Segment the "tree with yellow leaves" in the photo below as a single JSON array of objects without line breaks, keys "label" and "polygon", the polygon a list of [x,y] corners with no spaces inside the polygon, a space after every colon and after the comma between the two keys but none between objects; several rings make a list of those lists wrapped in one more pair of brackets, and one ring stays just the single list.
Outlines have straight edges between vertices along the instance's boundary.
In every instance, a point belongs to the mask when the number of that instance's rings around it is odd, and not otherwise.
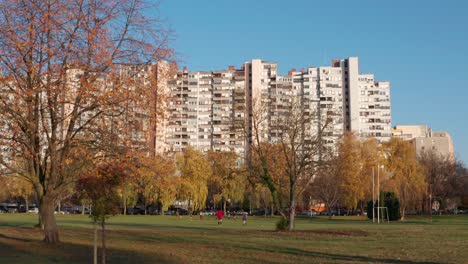
[{"label": "tree with yellow leaves", "polygon": [[360,149],[360,143],[356,135],[348,131],[343,137],[338,145],[338,160],[337,164],[338,168],[338,172],[341,176],[341,182],[342,194],[341,196],[343,204],[349,209],[354,210],[357,206],[359,201],[363,199],[365,195],[365,186],[362,185],[361,173],[362,165]]},{"label": "tree with yellow leaves", "polygon": [[132,207],[136,205],[138,197],[137,196],[136,188],[132,178],[132,177],[131,173],[127,178],[123,179],[121,183],[117,188],[117,192],[121,200],[121,203],[123,207],[123,214],[126,215],[129,207]]},{"label": "tree with yellow leaves", "polygon": [[384,143],[384,149],[387,162],[386,163],[386,169],[388,172],[389,179],[387,181],[388,188],[389,188],[396,193],[400,201],[401,220],[404,220],[405,216],[405,210],[415,206],[422,201],[427,185],[425,180],[424,169],[418,161],[416,155],[414,147],[407,141],[397,138],[393,138],[388,142]]},{"label": "tree with yellow leaves", "polygon": [[211,175],[211,167],[205,155],[199,151],[194,149],[191,147],[186,147],[183,151],[177,158],[177,167],[180,172],[180,178],[178,194],[178,199],[187,201],[187,205],[189,213],[191,216],[193,211],[203,209],[205,205],[208,193],[207,183],[208,179]]},{"label": "tree with yellow leaves", "polygon": [[11,178],[11,183],[12,185],[10,190],[13,191],[10,193],[15,196],[19,196],[23,198],[25,202],[25,208],[27,212],[29,209],[29,202],[30,198],[34,193],[34,191],[33,186],[31,182],[24,178],[18,177],[13,177],[15,178]]},{"label": "tree with yellow leaves", "polygon": [[208,153],[208,157],[211,164],[212,176],[208,180],[210,192],[213,197],[214,202],[218,203],[222,202],[224,211],[226,214],[226,204],[229,200],[231,203],[238,202],[242,202],[246,185],[246,172],[237,166],[236,162],[238,158],[237,154],[233,152],[216,152],[212,151]]},{"label": "tree with yellow leaves", "polygon": [[139,154],[136,154],[136,167],[133,180],[136,190],[144,204],[145,210],[145,214],[147,214],[147,206],[158,201],[162,202],[164,207],[168,207],[175,199],[175,193],[174,182],[170,178],[174,177],[175,169],[173,161],[170,157],[160,155],[148,156],[143,153]]},{"label": "tree with yellow leaves", "polygon": [[[361,185],[363,188],[363,192],[364,196],[361,201],[368,200],[372,199],[372,180],[373,174],[377,177],[377,170],[378,166],[385,163],[385,159],[383,153],[382,148],[379,142],[374,138],[370,138],[361,142],[360,148],[361,170]],[[364,205],[361,202],[361,206]],[[363,208],[361,207],[361,211]]]}]

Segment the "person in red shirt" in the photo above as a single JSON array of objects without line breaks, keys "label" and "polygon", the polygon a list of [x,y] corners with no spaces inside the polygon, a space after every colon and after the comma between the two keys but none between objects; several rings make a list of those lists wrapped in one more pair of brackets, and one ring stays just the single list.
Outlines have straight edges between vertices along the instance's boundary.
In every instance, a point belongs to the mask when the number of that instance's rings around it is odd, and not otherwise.
[{"label": "person in red shirt", "polygon": [[221,210],[219,210],[216,215],[217,220],[218,222],[218,226],[220,223],[221,225],[223,220],[224,214],[222,210]]}]

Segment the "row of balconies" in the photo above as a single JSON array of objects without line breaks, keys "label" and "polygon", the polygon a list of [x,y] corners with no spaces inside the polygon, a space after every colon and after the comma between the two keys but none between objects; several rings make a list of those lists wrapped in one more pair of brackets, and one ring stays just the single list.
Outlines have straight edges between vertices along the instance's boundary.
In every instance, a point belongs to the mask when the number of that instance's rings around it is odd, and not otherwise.
[{"label": "row of balconies", "polygon": [[390,109],[390,106],[386,106],[374,105],[376,106],[372,105],[370,105],[369,104],[368,109]]},{"label": "row of balconies", "polygon": [[377,119],[371,118],[369,119],[368,119],[366,123],[381,123],[390,124],[391,122],[391,120],[389,119]]}]

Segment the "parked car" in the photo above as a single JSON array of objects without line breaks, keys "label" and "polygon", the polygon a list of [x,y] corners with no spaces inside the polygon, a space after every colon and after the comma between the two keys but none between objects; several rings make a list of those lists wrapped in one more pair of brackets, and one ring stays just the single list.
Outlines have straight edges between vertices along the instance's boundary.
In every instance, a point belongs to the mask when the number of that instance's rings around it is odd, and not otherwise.
[{"label": "parked car", "polygon": [[210,210],[204,210],[206,211],[201,211],[200,214],[206,216],[210,216],[215,215],[215,212]]},{"label": "parked car", "polygon": [[175,214],[174,211],[166,210],[168,211],[164,211],[164,215],[174,215]]},{"label": "parked car", "polygon": [[39,213],[39,209],[36,207],[37,208],[32,208],[27,211],[29,213],[35,213],[35,214]]},{"label": "parked car", "polygon": [[318,213],[316,211],[312,210],[304,210],[306,211],[302,211],[302,215],[311,216],[316,216]]},{"label": "parked car", "polygon": [[0,203],[0,208],[2,208],[4,212],[11,213],[17,213],[18,211],[18,204],[14,203],[2,203],[1,205]]},{"label": "parked car", "polygon": [[17,213],[18,211],[18,209],[16,208],[8,208],[7,211],[9,213]]},{"label": "parked car", "polygon": [[213,216],[215,215],[215,212],[211,210],[207,210],[206,212],[205,210],[206,215]]},{"label": "parked car", "polygon": [[271,213],[267,210],[261,209],[254,209],[251,211],[251,215],[268,215]]}]

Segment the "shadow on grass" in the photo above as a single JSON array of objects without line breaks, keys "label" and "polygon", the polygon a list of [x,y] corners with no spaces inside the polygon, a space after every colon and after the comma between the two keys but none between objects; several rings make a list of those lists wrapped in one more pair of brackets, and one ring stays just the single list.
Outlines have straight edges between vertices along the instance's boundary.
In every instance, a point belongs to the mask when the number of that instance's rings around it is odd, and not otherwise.
[{"label": "shadow on grass", "polygon": [[375,263],[404,264],[402,263],[415,264],[437,264],[440,262],[423,262],[407,260],[403,260],[386,258],[379,258],[363,256],[338,254],[333,253],[317,252],[285,247],[265,248],[261,248],[243,247],[244,249],[249,250],[255,250],[268,252],[273,253],[277,253],[288,254],[298,256],[310,257],[311,258],[323,260],[337,262],[347,261],[356,262]]},{"label": "shadow on grass", "polygon": [[[186,229],[207,231],[211,231],[216,230],[220,228],[215,225],[211,226],[201,226],[196,224],[203,224],[201,223],[196,223],[194,219],[194,225],[192,225],[185,223],[172,224],[168,223],[141,223],[131,222],[111,221],[107,222],[106,226],[112,229],[113,228],[124,227],[122,228],[129,227],[132,229],[136,229],[155,228],[162,230],[167,229],[182,229],[182,230]],[[74,228],[78,227],[93,228],[91,221],[85,222],[79,219],[75,220],[76,219],[60,219],[59,224],[61,227],[68,228]],[[11,227],[19,225],[14,225],[10,224]]]},{"label": "shadow on grass", "polygon": [[25,243],[29,242],[33,242],[35,241],[31,239],[21,238],[10,236],[4,234],[0,234],[0,239],[14,240],[20,242],[25,242]]},{"label": "shadow on grass", "polygon": [[[76,263],[92,263],[93,259],[92,250],[92,246],[68,242],[64,242],[54,245],[46,244],[37,239],[27,239],[2,233],[0,236],[0,263],[13,263],[17,264],[26,263],[65,263],[69,264]],[[182,263],[184,261],[173,255],[165,255],[155,252],[150,254],[128,250],[117,249],[112,247],[107,249],[106,254],[107,263]]]}]

